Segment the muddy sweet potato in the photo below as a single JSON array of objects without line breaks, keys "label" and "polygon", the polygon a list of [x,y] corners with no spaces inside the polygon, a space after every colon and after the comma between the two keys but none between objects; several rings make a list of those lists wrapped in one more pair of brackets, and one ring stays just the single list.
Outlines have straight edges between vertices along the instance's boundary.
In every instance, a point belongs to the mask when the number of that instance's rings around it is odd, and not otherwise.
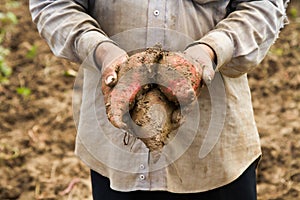
[{"label": "muddy sweet potato", "polygon": [[176,122],[172,121],[172,117],[173,113],[176,109],[176,105],[168,100],[160,90],[156,88],[149,90],[146,94],[140,95],[135,106],[131,112],[132,119],[135,124],[131,124],[131,129],[137,137],[143,141],[150,151],[157,151],[161,150],[163,146],[167,143],[168,137],[169,134],[177,129],[179,124]]},{"label": "muddy sweet potato", "polygon": [[112,124],[117,127],[124,129],[131,133],[144,142],[150,151],[155,151],[159,152],[167,142],[169,134],[176,131],[180,124],[181,116],[180,110],[181,106],[185,106],[194,101],[199,93],[199,89],[201,85],[201,75],[202,71],[190,60],[180,53],[163,51],[156,48],[152,48],[140,53],[133,54],[127,62],[123,64],[118,72],[118,82],[116,86],[109,91],[105,91],[107,98],[105,99],[107,115]]}]

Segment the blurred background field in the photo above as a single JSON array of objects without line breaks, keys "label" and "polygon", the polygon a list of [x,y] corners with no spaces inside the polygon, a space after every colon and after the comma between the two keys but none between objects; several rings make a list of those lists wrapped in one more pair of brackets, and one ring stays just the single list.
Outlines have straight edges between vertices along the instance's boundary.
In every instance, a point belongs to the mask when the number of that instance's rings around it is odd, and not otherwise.
[{"label": "blurred background field", "polygon": [[[28,9],[28,1],[0,0],[0,199],[18,199],[22,200],[35,199],[90,199],[90,191],[89,169],[73,155],[76,132],[72,114],[72,91],[76,73],[78,66],[65,60],[57,58],[52,54],[46,44],[39,36],[32,22]],[[282,31],[279,38],[269,52],[263,63],[249,74],[249,82],[252,92],[252,98],[256,120],[260,134],[263,152],[263,156],[258,169],[258,192],[260,200],[295,200],[300,199],[300,45],[300,1],[293,1],[288,7],[289,23]]]}]

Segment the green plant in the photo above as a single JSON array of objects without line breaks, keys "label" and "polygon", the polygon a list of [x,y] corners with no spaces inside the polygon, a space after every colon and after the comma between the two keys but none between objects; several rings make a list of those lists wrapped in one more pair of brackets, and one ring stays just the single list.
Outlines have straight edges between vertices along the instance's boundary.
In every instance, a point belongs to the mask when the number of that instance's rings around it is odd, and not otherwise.
[{"label": "green plant", "polygon": [[[9,81],[9,77],[12,73],[12,68],[7,64],[6,60],[6,56],[10,53],[9,49],[6,48],[2,46],[3,41],[5,38],[6,33],[9,32],[12,27],[13,26],[19,23],[16,15],[12,12],[9,11],[5,13],[1,12],[0,13],[0,27],[1,25],[0,32],[0,84],[7,84]],[[7,6],[17,6],[17,2],[11,1],[10,4],[4,5]]]},{"label": "green plant", "polygon": [[26,57],[30,59],[33,59],[37,54],[37,45],[32,45],[28,52],[27,51]]},{"label": "green plant", "polygon": [[30,89],[26,87],[18,87],[16,90],[18,94],[23,95],[21,96],[26,97],[30,96],[31,93],[31,89]]},{"label": "green plant", "polygon": [[289,12],[290,16],[293,18],[297,18],[298,14],[298,10],[294,7],[292,7]]},{"label": "green plant", "polygon": [[18,20],[16,15],[12,12],[10,12],[10,11],[6,13],[0,12],[0,22],[5,25],[9,25],[10,24],[14,25],[18,24]]},{"label": "green plant", "polygon": [[270,53],[275,55],[278,56],[283,56],[284,54],[284,49],[280,48],[272,48],[270,51]]},{"label": "green plant", "polygon": [[5,57],[9,54],[9,50],[0,45],[0,83],[8,83],[8,77],[12,74],[12,70],[11,67],[8,66],[5,60]]}]

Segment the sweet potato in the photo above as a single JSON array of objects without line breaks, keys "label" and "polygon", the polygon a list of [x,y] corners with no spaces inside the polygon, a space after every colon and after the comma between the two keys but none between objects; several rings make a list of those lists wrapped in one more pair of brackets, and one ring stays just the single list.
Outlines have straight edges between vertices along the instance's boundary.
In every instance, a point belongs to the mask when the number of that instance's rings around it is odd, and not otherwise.
[{"label": "sweet potato", "polygon": [[118,72],[118,82],[116,86],[109,90],[104,90],[107,115],[113,125],[126,130],[142,140],[151,151],[160,151],[167,142],[169,133],[174,133],[180,124],[181,117],[180,108],[193,102],[199,93],[199,89],[201,85],[201,68],[197,67],[195,63],[183,54],[179,53],[163,51],[156,48],[151,48],[143,52],[137,53],[131,56],[127,62],[122,64]]},{"label": "sweet potato", "polygon": [[131,129],[137,137],[143,141],[149,149],[151,151],[159,151],[166,144],[170,133],[178,128],[178,123],[172,121],[172,117],[173,113],[176,109],[176,105],[173,103],[168,101],[162,92],[159,89],[155,88],[140,96],[135,106],[131,112],[132,118],[135,124],[131,124]]}]

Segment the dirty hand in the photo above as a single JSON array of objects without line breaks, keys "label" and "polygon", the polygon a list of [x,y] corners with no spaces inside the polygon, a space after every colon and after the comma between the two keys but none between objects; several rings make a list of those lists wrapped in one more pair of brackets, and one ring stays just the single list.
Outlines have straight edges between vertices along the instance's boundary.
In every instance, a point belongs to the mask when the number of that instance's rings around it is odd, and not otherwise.
[{"label": "dirty hand", "polygon": [[215,69],[214,71],[215,64],[214,62],[215,58],[215,54],[213,50],[207,45],[203,44],[199,44],[188,47],[184,52],[184,53],[198,63],[202,69],[202,79],[206,85],[210,85],[210,84],[213,79],[215,74]]},{"label": "dirty hand", "polygon": [[[129,111],[133,106],[137,95],[145,89],[144,85],[149,82],[148,80],[153,72],[149,69],[150,65],[154,62],[157,52],[154,51],[150,53],[143,52],[137,53],[129,57],[125,57],[117,62],[112,66],[117,66],[118,69],[114,71],[116,76],[113,77],[113,83],[112,85],[107,83],[106,78],[102,84],[102,91],[104,95],[107,116],[109,120],[115,127],[123,129],[128,131],[128,121],[131,117],[130,116]],[[110,77],[105,73],[104,71],[105,77]],[[116,84],[114,82],[117,78]],[[112,71],[108,71],[109,73]],[[111,79],[107,80],[110,81]]]},{"label": "dirty hand", "polygon": [[101,77],[105,86],[109,87],[113,87],[116,84],[117,80],[117,71],[118,71],[121,64],[125,62],[128,58],[128,56],[126,52],[122,49],[117,46],[113,43],[109,42],[103,42],[96,48],[94,56],[94,59],[96,63],[99,67],[101,71]]},{"label": "dirty hand", "polygon": [[164,64],[159,66],[158,73],[158,82],[165,82],[164,86],[160,86],[160,90],[166,95],[169,100],[174,102],[178,101],[182,105],[187,105],[191,103],[198,97],[200,93],[200,89],[203,83],[209,86],[214,76],[214,53],[212,49],[208,46],[204,44],[197,44],[188,48],[182,53],[175,52],[171,52],[163,58],[162,63],[167,63],[167,69]]},{"label": "dirty hand", "polygon": [[[126,52],[113,43],[109,42],[103,42],[97,47],[94,53],[94,60],[101,72],[102,93],[103,93],[105,105],[106,105],[109,99],[110,99],[111,93],[118,80],[118,72],[120,69],[122,64],[126,62],[128,60],[128,56]],[[107,119],[110,119],[109,115]]]},{"label": "dirty hand", "polygon": [[188,105],[194,101],[199,94],[202,83],[202,67],[189,56],[183,53],[179,52],[168,52],[170,53],[165,53],[158,67],[157,78],[157,82],[160,83],[159,88],[165,95],[168,99],[168,100],[173,102],[177,104],[178,102],[181,106]]}]

